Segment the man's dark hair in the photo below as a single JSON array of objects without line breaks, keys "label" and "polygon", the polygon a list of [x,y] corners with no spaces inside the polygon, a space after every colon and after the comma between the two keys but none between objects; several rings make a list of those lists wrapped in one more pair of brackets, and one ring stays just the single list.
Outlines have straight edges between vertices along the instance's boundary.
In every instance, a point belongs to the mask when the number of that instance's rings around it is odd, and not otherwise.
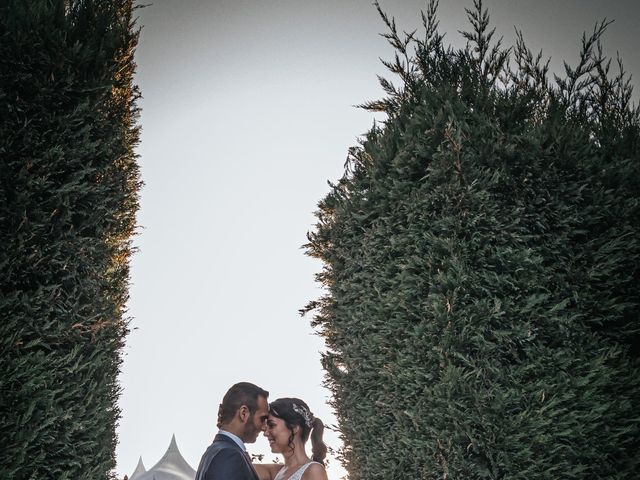
[{"label": "man's dark hair", "polygon": [[220,428],[231,421],[237,411],[242,405],[246,405],[251,413],[254,414],[257,408],[257,400],[259,396],[268,398],[269,393],[265,390],[249,382],[241,382],[232,386],[227,392],[223,398],[222,402],[219,407],[217,427]]}]

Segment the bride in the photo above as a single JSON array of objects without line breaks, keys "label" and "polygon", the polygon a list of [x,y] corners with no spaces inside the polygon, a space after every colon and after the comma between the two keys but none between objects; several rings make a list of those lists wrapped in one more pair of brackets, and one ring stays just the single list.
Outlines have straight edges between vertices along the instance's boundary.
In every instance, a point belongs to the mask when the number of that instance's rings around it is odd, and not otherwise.
[{"label": "bride", "polygon": [[[284,458],[284,466],[280,464],[253,464],[261,480],[328,480],[323,462],[327,452],[327,448],[322,439],[324,426],[321,420],[313,416],[307,404],[298,398],[280,398],[270,403],[266,430],[264,434],[268,439],[272,452],[282,454]],[[305,444],[311,436],[312,458],[308,456],[305,450]]]}]

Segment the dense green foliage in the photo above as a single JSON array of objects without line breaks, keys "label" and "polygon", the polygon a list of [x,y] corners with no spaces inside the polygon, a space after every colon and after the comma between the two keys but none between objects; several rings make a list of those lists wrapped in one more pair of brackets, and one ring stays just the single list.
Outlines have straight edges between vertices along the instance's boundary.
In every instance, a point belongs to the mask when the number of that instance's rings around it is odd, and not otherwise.
[{"label": "dense green foliage", "polygon": [[325,263],[317,279],[326,287],[326,295],[308,306],[328,348],[323,360],[345,446],[341,454],[351,479],[633,479],[640,470],[640,333],[640,112],[631,102],[631,86],[621,67],[615,75],[599,44],[606,25],[599,25],[584,39],[579,64],[550,82],[547,65],[527,49],[520,34],[514,47],[508,50],[493,40],[488,15],[478,0],[468,14],[471,25],[465,49],[445,47],[437,26],[433,2],[422,18],[426,34],[398,34],[395,22],[380,11],[390,31],[386,36],[397,52],[395,60],[384,64],[401,79],[399,87],[381,78],[387,97],[364,106],[388,115],[382,126],[374,126],[350,153],[345,174],[320,203],[316,228],[309,236],[308,252]]},{"label": "dense green foliage", "polygon": [[134,70],[133,51],[138,36],[132,21],[132,0],[11,0],[0,5],[0,439],[0,479],[96,479],[113,477],[115,454],[120,350],[128,329],[124,311],[128,285],[128,261],[138,202],[139,174],[133,149],[138,140],[136,99],[139,95],[131,83]]}]

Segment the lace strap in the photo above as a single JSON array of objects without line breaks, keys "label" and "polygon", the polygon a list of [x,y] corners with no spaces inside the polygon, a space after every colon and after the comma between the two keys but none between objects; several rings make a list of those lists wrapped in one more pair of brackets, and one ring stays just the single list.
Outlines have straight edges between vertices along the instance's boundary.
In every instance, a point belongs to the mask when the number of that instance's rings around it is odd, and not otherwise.
[{"label": "lace strap", "polygon": [[[300,480],[309,466],[314,463],[320,463],[313,461],[303,465],[290,476],[288,480]],[[285,478],[283,473],[284,467],[279,470],[274,480],[281,480]]]},{"label": "lace strap", "polygon": [[309,466],[314,463],[318,463],[319,462],[314,462],[312,461],[300,467],[289,479],[290,480],[300,480]]}]

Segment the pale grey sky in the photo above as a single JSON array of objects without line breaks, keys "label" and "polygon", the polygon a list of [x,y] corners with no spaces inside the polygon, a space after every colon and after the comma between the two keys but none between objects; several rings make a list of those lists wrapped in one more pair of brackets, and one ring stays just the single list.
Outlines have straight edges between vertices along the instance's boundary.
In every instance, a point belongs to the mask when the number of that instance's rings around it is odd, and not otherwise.
[{"label": "pale grey sky", "polygon": [[[391,50],[378,34],[385,28],[369,0],[159,0],[139,11],[139,23],[144,26],[136,56],[139,84],[143,94],[141,123],[143,130],[139,151],[144,187],[141,194],[140,233],[134,241],[139,249],[132,262],[132,284],[129,308],[133,328],[124,351],[117,476],[131,475],[141,454],[148,469],[161,458],[174,432],[183,455],[194,468],[214,435],[217,407],[227,387],[238,381],[252,381],[269,390],[272,398],[295,395],[307,401],[316,415],[333,424],[319,359],[323,343],[296,311],[321,294],[312,277],[322,266],[305,256],[301,247],[314,223],[315,204],[329,191],[326,182],[340,177],[348,149],[372,124],[373,116],[352,106],[382,96],[375,74],[386,74],[377,57],[389,57]],[[637,51],[640,16],[640,2],[579,0],[486,0],[496,30],[510,46],[516,24],[534,52],[542,48],[557,69],[563,59],[576,62],[582,32],[604,17],[615,20],[604,37],[608,53],[619,51],[638,86],[640,56]],[[440,1],[440,29],[454,46],[463,44],[458,30],[467,28],[464,10],[472,1]],[[381,0],[381,5],[407,31],[420,26],[419,12],[427,3],[419,0]],[[262,435],[249,450],[273,458]],[[343,472],[333,460],[329,478],[339,479]],[[336,436],[327,432],[328,444],[338,447]]]}]

